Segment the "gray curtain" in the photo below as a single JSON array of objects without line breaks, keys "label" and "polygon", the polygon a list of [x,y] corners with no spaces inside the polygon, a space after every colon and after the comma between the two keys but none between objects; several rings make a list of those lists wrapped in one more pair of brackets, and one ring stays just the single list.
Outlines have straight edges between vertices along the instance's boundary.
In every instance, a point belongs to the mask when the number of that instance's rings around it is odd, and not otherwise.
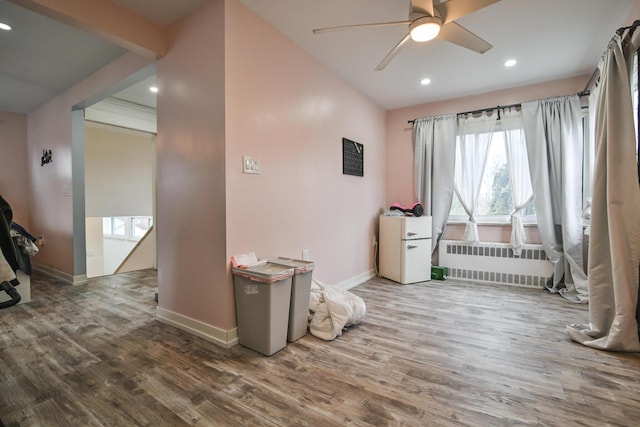
[{"label": "gray curtain", "polygon": [[588,302],[588,286],[583,267],[582,184],[583,138],[580,101],[577,95],[529,102],[522,104],[523,121],[527,147],[536,214],[542,243],[547,256],[554,266],[554,276],[545,286],[551,293],[558,293],[571,301],[584,303]]},{"label": "gray curtain", "polygon": [[416,193],[416,199],[423,205],[426,215],[432,215],[432,252],[434,251],[446,226],[451,206],[454,189],[454,177],[456,138],[457,127],[455,114],[415,119],[413,130],[414,154],[414,186]]},{"label": "gray curtain", "polygon": [[633,50],[631,43],[624,43],[617,34],[612,40],[599,66],[601,72],[600,91],[596,106],[595,140],[596,146],[591,222],[589,261],[589,325],[573,324],[566,329],[572,340],[593,348],[620,351],[639,352],[640,348],[637,314],[640,253],[640,189],[638,185],[634,125],[629,70],[632,64]]}]

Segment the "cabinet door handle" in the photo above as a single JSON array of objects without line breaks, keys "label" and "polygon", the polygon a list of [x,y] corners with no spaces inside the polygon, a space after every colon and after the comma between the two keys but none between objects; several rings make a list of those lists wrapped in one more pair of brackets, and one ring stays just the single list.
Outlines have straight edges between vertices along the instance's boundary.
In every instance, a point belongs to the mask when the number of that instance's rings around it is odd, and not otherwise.
[{"label": "cabinet door handle", "polygon": [[407,245],[407,249],[414,249],[418,247],[419,246],[411,245]]},{"label": "cabinet door handle", "polygon": [[410,236],[414,236],[418,234],[419,233],[413,232],[407,232],[407,235]]}]

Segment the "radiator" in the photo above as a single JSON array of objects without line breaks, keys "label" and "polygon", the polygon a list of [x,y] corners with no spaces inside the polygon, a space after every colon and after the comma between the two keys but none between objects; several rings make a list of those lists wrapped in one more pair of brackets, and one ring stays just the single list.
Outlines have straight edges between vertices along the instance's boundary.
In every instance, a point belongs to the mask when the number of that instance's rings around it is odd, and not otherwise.
[{"label": "radiator", "polygon": [[442,240],[439,244],[439,265],[448,268],[448,277],[453,279],[489,283],[493,283],[536,288],[543,288],[546,282],[553,274],[553,265],[547,258],[542,246],[538,244],[524,244],[520,257],[516,257],[507,243],[481,242],[471,246],[460,241],[452,241]]}]

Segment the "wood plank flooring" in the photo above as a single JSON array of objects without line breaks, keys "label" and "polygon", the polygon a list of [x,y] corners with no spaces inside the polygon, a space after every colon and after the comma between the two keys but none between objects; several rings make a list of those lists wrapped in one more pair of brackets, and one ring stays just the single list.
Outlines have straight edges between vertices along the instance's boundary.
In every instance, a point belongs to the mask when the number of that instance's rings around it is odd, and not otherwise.
[{"label": "wood plank flooring", "polygon": [[0,418],[6,426],[510,426],[640,426],[640,355],[596,351],[571,342],[564,331],[567,324],[588,321],[588,306],[572,304],[538,290],[444,281],[402,286],[383,279],[374,279],[352,290],[366,301],[368,314],[363,323],[348,330],[336,340],[329,343],[308,335],[268,358],[240,345],[227,350],[155,320],[154,294],[158,275],[153,271],[141,271],[90,280],[87,286],[69,287],[37,273],[32,278],[33,303],[0,310]]}]

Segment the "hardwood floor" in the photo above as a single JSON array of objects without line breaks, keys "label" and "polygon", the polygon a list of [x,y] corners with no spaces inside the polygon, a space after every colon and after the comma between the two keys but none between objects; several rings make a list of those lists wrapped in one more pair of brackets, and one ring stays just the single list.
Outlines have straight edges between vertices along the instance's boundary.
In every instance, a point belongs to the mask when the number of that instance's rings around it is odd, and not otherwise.
[{"label": "hardwood floor", "polygon": [[0,419],[8,426],[325,426],[424,426],[439,425],[500,426],[525,425],[548,426],[631,426],[640,423],[640,355],[602,352],[570,342],[565,331],[566,324],[588,321],[588,306],[572,304],[539,290],[458,283],[447,281],[403,286],[377,278],[352,290],[366,301],[368,313],[363,323],[350,329],[330,343],[308,335],[268,358],[241,346],[225,349],[154,320],[156,272],[143,271],[90,280],[87,286],[69,287],[37,273],[32,278],[32,303],[0,311]]}]

